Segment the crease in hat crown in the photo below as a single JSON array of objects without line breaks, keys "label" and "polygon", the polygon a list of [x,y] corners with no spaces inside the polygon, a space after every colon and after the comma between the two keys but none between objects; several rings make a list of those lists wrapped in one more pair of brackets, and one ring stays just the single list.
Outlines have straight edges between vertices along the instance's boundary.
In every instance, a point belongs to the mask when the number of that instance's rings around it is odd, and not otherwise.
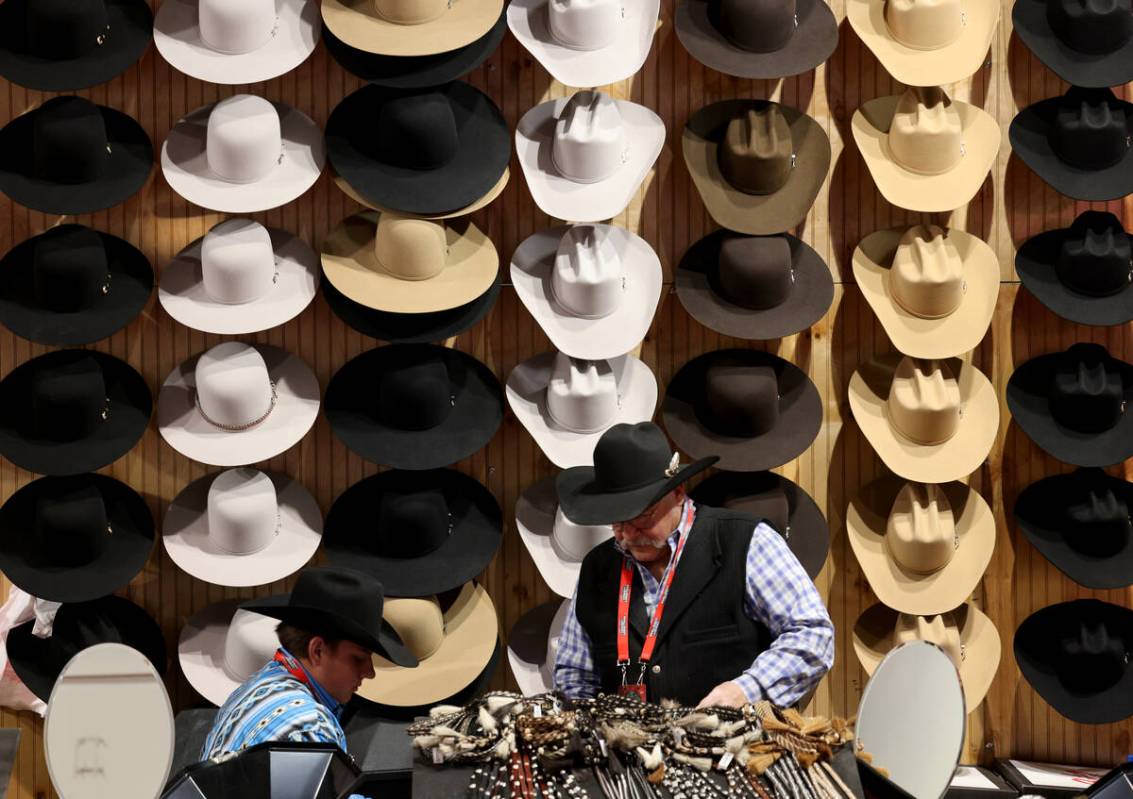
[{"label": "crease in hat crown", "polygon": [[709,17],[713,25],[726,40],[734,46],[747,52],[764,54],[780,51],[788,46],[799,25],[796,0],[720,0],[716,18]]},{"label": "crease in hat crown", "polygon": [[1124,106],[1118,102],[1111,89],[1088,89],[1072,86],[1059,100],[1054,122],[1048,129],[1048,142],[1057,158],[1067,164],[1085,170],[1097,170],[1109,168],[1121,162],[1133,146],[1133,136],[1130,132],[1131,123]]},{"label": "crease in hat crown", "polygon": [[1081,553],[1101,558],[1111,557],[1124,549],[1133,535],[1133,523],[1128,506],[1123,497],[1117,495],[1109,485],[1086,487],[1085,496],[1067,498],[1065,521],[1071,532],[1065,539],[1071,548]]},{"label": "crease in hat crown", "polygon": [[921,575],[929,575],[940,571],[951,561],[960,543],[953,510],[947,496],[938,484],[905,483],[896,496],[888,517],[884,542],[889,555],[900,568]]},{"label": "crease in hat crown", "polygon": [[269,546],[278,535],[281,521],[277,492],[271,477],[256,469],[243,467],[226,470],[217,475],[210,485],[207,496],[208,537],[211,543],[224,553],[239,556],[251,556]]},{"label": "crease in hat crown", "polygon": [[552,549],[561,560],[579,564],[591,550],[612,536],[612,526],[604,524],[587,525],[574,522],[567,517],[560,506],[556,506],[555,514],[549,539]]},{"label": "crease in hat crown", "polygon": [[227,676],[238,683],[243,683],[270,660],[280,645],[276,629],[279,621],[243,608],[236,608],[226,631],[221,666]]},{"label": "crease in hat crown", "polygon": [[211,49],[221,54],[236,55],[251,53],[266,45],[277,33],[278,19],[275,0],[240,0],[236,3],[229,0],[198,0],[198,24],[201,40]]},{"label": "crease in hat crown", "polygon": [[546,4],[548,19],[548,29],[553,39],[562,46],[579,51],[593,51],[605,48],[616,40],[619,28],[624,24],[625,10],[623,0],[549,0]]},{"label": "crease in hat crown", "polygon": [[278,277],[277,265],[270,235],[265,227],[258,222],[248,219],[227,219],[212,227],[204,236],[201,246],[201,268],[202,284],[206,294],[214,301],[226,305],[241,305],[254,302],[270,293]]},{"label": "crease in hat crown", "polygon": [[423,25],[440,19],[452,6],[456,0],[366,0],[373,3],[374,10],[378,17],[392,23],[407,26]]},{"label": "crease in hat crown", "polygon": [[925,176],[942,175],[956,168],[965,154],[962,123],[959,113],[946,93],[940,87],[908,87],[898,100],[887,137],[888,146],[895,161],[908,171]]},{"label": "crease in hat crown", "polygon": [[890,293],[897,305],[912,315],[926,319],[939,319],[950,315],[961,305],[966,291],[963,268],[963,261],[955,244],[941,227],[934,225],[915,225],[903,233],[894,256],[891,268],[887,273]]},{"label": "crease in hat crown", "polygon": [[557,248],[550,281],[551,293],[556,303],[572,316],[585,319],[597,319],[605,317],[616,311],[624,300],[627,290],[626,271],[608,227],[593,225],[575,225],[565,232]]},{"label": "crease in hat crown", "polygon": [[1059,40],[1072,49],[1092,55],[1104,55],[1115,52],[1133,38],[1133,4],[1128,0],[1046,0],[1046,17],[1052,31]]},{"label": "crease in hat crown", "polygon": [[1120,372],[1109,368],[1109,354],[1103,345],[1079,342],[1058,355],[1053,378],[1048,389],[1048,401],[1051,414],[1056,422],[1075,431],[1090,434],[1100,434],[1115,427],[1126,411],[1124,380]]},{"label": "crease in hat crown", "polygon": [[384,211],[379,215],[373,243],[376,260],[382,269],[398,279],[410,281],[422,281],[435,277],[445,269],[448,259],[448,247],[444,222],[402,216]]},{"label": "crease in hat crown", "polygon": [[25,45],[30,53],[49,60],[66,60],[90,54],[109,41],[111,34],[109,15],[105,0],[40,0],[25,3],[23,20]]},{"label": "crease in hat crown", "polygon": [[608,95],[600,91],[586,90],[574,93],[564,105],[555,121],[551,155],[553,165],[559,174],[571,181],[585,184],[596,183],[608,178],[620,169],[628,160],[629,139],[617,103]]},{"label": "crease in hat crown", "polygon": [[225,182],[237,184],[250,184],[264,179],[283,161],[283,150],[281,120],[275,106],[264,98],[252,95],[239,94],[219,101],[209,112],[206,135],[206,160],[211,173]]},{"label": "crease in hat crown", "polygon": [[560,352],[556,352],[552,365],[551,374],[546,391],[546,405],[548,414],[557,425],[571,432],[589,434],[605,429],[615,419],[621,403],[616,377],[610,363],[604,360],[590,361],[572,358]]},{"label": "crease in hat crown", "polygon": [[263,422],[275,408],[277,397],[275,388],[262,355],[253,346],[233,341],[219,344],[202,353],[195,366],[195,398],[198,411],[213,426],[225,431],[236,432],[253,427]]},{"label": "crease in hat crown", "polygon": [[960,629],[953,613],[947,612],[930,616],[925,616],[903,613],[898,613],[895,620],[893,634],[894,647],[912,641],[927,641],[940,647],[952,660],[958,670],[966,658],[966,648],[961,639]]},{"label": "crease in hat crown", "polygon": [[957,431],[963,413],[961,395],[957,379],[946,361],[931,359],[916,359],[906,356],[900,360],[895,370],[886,403],[888,419],[894,431],[916,445],[937,445],[949,440]]},{"label": "crease in hat crown", "polygon": [[725,180],[734,188],[747,194],[760,195],[772,194],[785,186],[796,165],[797,158],[790,125],[778,104],[769,103],[764,106],[746,109],[729,120],[721,143],[717,150],[718,165]]},{"label": "crease in hat crown", "polygon": [[445,639],[445,623],[444,614],[436,596],[418,598],[390,598],[384,603],[383,618],[391,626],[407,649],[422,663],[427,660],[439,650]]},{"label": "crease in hat crown", "polygon": [[961,0],[876,0],[884,4],[884,15],[886,26],[895,41],[911,49],[929,51],[943,48],[960,39],[967,24],[966,15]]},{"label": "crease in hat crown", "polygon": [[1108,297],[1119,293],[1133,283],[1133,244],[1118,218],[1110,212],[1085,211],[1075,219],[1062,242],[1054,267],[1059,281],[1072,290],[1091,297]]}]

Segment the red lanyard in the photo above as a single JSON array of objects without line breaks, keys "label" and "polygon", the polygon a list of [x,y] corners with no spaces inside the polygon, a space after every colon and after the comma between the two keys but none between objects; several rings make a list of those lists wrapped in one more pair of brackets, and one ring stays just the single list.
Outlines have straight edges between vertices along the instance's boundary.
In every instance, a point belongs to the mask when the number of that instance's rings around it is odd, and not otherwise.
[{"label": "red lanyard", "polygon": [[277,650],[273,658],[274,661],[280,663],[290,675],[309,688],[312,688],[308,675],[299,662],[293,657],[286,654],[281,650]]}]

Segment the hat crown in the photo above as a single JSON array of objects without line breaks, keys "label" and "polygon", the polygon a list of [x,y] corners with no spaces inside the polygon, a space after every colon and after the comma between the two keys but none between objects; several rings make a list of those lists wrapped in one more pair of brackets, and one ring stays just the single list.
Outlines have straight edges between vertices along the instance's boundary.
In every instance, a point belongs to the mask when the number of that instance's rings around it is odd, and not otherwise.
[{"label": "hat crown", "polygon": [[931,574],[948,565],[959,545],[954,515],[948,498],[939,485],[906,483],[897,494],[888,518],[885,543],[891,557],[902,568],[917,574]]},{"label": "hat crown", "polygon": [[[1066,520],[1070,535],[1066,535],[1066,542],[1076,551],[1100,558],[1113,556],[1125,548],[1133,531],[1133,527],[1128,506],[1123,497],[1115,494],[1111,485],[1094,483],[1083,485],[1084,492],[1076,497],[1070,497],[1066,507]],[[1105,475],[1099,471],[1098,476],[1105,480]]]},{"label": "hat crown", "polygon": [[427,23],[437,19],[446,13],[452,4],[453,0],[373,0],[375,10],[380,17],[396,24],[409,25],[418,25]]},{"label": "hat crown", "polygon": [[264,225],[249,219],[227,219],[212,227],[204,236],[201,247],[201,265],[202,283],[206,294],[214,301],[231,305],[249,303],[267,295],[276,280],[276,263],[270,235]]},{"label": "hat crown", "polygon": [[376,550],[385,556],[393,558],[420,558],[438,549],[453,534],[453,520],[444,491],[438,486],[415,485],[410,475],[398,473],[399,477],[379,495],[375,529],[382,533],[373,539]]},{"label": "hat crown", "polygon": [[53,623],[50,638],[56,656],[64,662],[88,647],[101,643],[124,643],[121,630],[114,624],[104,608],[87,602],[72,606],[72,612],[57,614]]},{"label": "hat crown", "polygon": [[52,228],[32,240],[32,279],[35,302],[42,308],[59,313],[73,313],[94,307],[110,289],[109,264],[102,237],[95,230],[79,225],[67,224]]},{"label": "hat crown", "polygon": [[419,598],[392,598],[385,604],[384,619],[394,630],[405,646],[420,662],[425,661],[439,649],[444,640],[445,634],[444,616],[438,599],[434,596]]},{"label": "hat crown", "polygon": [[774,368],[768,365],[754,364],[723,354],[707,365],[704,372],[704,389],[698,397],[694,407],[697,417],[705,427],[719,434],[738,437],[755,437],[770,431],[779,419],[779,398],[777,374]]},{"label": "hat crown", "polygon": [[199,409],[210,423],[220,428],[242,428],[262,419],[273,409],[274,391],[264,357],[253,347],[238,341],[229,341],[216,345],[202,353],[195,366],[196,401]]},{"label": "hat crown", "polygon": [[565,429],[578,433],[592,433],[605,428],[616,417],[620,404],[620,400],[616,378],[609,362],[605,360],[592,360],[575,359],[556,351],[546,394],[547,412],[553,421]]},{"label": "hat crown", "polygon": [[586,525],[578,524],[570,520],[559,505],[556,509],[550,540],[552,548],[560,559],[571,562],[580,563],[592,549],[612,536],[612,527],[608,525]]},{"label": "hat crown", "polygon": [[48,489],[37,496],[34,511],[35,538],[41,556],[54,565],[72,568],[81,568],[92,563],[104,553],[108,543],[108,537],[113,534],[103,496],[94,483],[83,477],[47,478],[52,481]]},{"label": "hat crown", "polygon": [[1072,49],[1089,54],[1113,53],[1133,38],[1133,0],[1048,0],[1046,8],[1048,22],[1054,34]]},{"label": "hat crown", "polygon": [[789,123],[779,106],[768,102],[765,106],[749,109],[728,121],[723,141],[717,150],[719,167],[724,178],[734,188],[747,194],[764,195],[774,193],[785,185],[794,166],[793,140]]},{"label": "hat crown", "polygon": [[593,455],[595,483],[601,492],[614,492],[642,487],[651,483],[664,481],[668,476],[666,472],[674,454],[664,434],[658,426],[650,421],[635,424],[621,423],[612,426],[598,439]]},{"label": "hat crown", "polygon": [[888,144],[894,158],[902,167],[917,174],[934,175],[945,173],[955,167],[963,156],[962,122],[959,113],[943,90],[937,87],[908,87],[898,101],[888,133]]},{"label": "hat crown", "polygon": [[922,616],[898,612],[894,630],[894,641],[895,645],[915,641],[923,641],[932,643],[938,646],[950,657],[957,669],[961,668],[964,656],[959,627],[952,613],[945,613],[929,616]]},{"label": "hat crown", "polygon": [[561,44],[577,50],[590,51],[601,49],[611,44],[615,38],[624,18],[623,0],[551,0],[547,3],[548,27],[552,37]]},{"label": "hat crown", "polygon": [[30,423],[33,434],[52,441],[76,441],[90,435],[114,410],[110,407],[105,379],[99,362],[82,350],[57,353],[51,365],[35,364],[30,382],[31,408]]},{"label": "hat crown", "polygon": [[722,34],[733,44],[743,50],[758,53],[769,53],[783,49],[790,41],[798,25],[796,5],[795,0],[720,0],[718,7],[718,17],[714,22]]},{"label": "hat crown", "polygon": [[243,608],[237,608],[226,631],[222,666],[227,675],[241,684],[271,660],[275,652],[280,646],[276,629],[279,621]]},{"label": "hat crown", "polygon": [[726,497],[722,503],[725,508],[744,512],[767,521],[786,538],[790,540],[790,501],[781,484],[777,483],[767,490]]},{"label": "hat crown", "polygon": [[439,425],[448,417],[455,403],[451,378],[445,361],[435,352],[427,352],[422,356],[415,348],[412,354],[401,351],[395,352],[389,369],[377,375],[377,405],[378,417],[384,424],[397,429],[417,431],[430,429]]},{"label": "hat crown", "polygon": [[445,93],[436,90],[404,93],[395,95],[377,105],[375,117],[369,125],[359,124],[356,135],[361,138],[360,147],[375,154],[379,159],[399,167],[424,171],[440,168],[453,159],[460,149],[460,135],[451,101]]},{"label": "hat crown", "polygon": [[391,213],[380,213],[374,240],[375,255],[383,270],[400,279],[414,281],[432,278],[444,270],[448,261],[448,250],[445,227],[441,222],[399,216]]},{"label": "hat crown", "polygon": [[590,319],[605,317],[616,310],[621,304],[626,291],[625,270],[617,248],[612,239],[611,229],[605,226],[577,225],[567,230],[559,243],[551,275],[551,288],[555,301],[574,316]]},{"label": "hat crown", "polygon": [[283,150],[280,116],[274,105],[266,99],[252,95],[239,94],[218,101],[209,113],[206,134],[206,157],[209,170],[224,181],[240,184],[252,183],[265,177],[281,162]]},{"label": "hat crown", "polygon": [[955,434],[962,416],[962,402],[958,383],[947,363],[940,360],[914,359],[906,356],[898,363],[886,402],[890,422],[899,433],[916,444],[929,445],[938,444],[948,440]]},{"label": "hat crown", "polygon": [[614,100],[603,92],[585,90],[574,93],[564,105],[556,120],[552,143],[552,161],[557,171],[569,180],[580,183],[593,183],[601,181],[616,172],[627,159],[628,141],[620,110]]},{"label": "hat crown", "polygon": [[228,0],[198,0],[198,25],[201,38],[207,46],[218,52],[228,54],[242,54],[254,51],[266,44],[276,34],[277,16],[275,0],[241,0],[235,3]]},{"label": "hat crown", "polygon": [[44,180],[66,184],[76,184],[90,182],[101,176],[109,159],[110,147],[105,121],[99,108],[87,99],[75,95],[50,98],[32,113],[33,171],[35,176]]},{"label": "hat crown", "polygon": [[[374,576],[353,569],[333,567],[309,567],[301,570],[288,599],[289,606],[323,613],[340,622],[344,621],[374,636],[383,612],[384,593],[382,585]],[[340,629],[345,625],[339,624]]]},{"label": "hat crown", "polygon": [[[1111,627],[1107,619],[1086,612],[1075,625],[1064,633],[1059,642],[1059,653],[1058,676],[1065,686],[1075,693],[1092,694],[1115,685],[1121,678],[1129,664],[1129,644],[1115,627]],[[1092,603],[1091,600],[1078,600]]]},{"label": "hat crown", "polygon": [[1110,89],[1090,89],[1072,86],[1061,99],[1049,136],[1049,143],[1058,158],[1071,166],[1087,170],[1104,169],[1120,162],[1131,146],[1129,126],[1124,107],[1118,103]]},{"label": "hat crown", "polygon": [[784,235],[772,236],[730,236],[721,243],[718,257],[717,280],[719,293],[731,303],[753,310],[765,310],[780,306],[788,299],[795,285],[796,277],[789,240]]},{"label": "hat crown", "polygon": [[1109,367],[1110,356],[1104,346],[1090,343],[1074,344],[1058,357],[1049,393],[1049,407],[1056,422],[1073,430],[1088,433],[1098,433],[1113,428],[1125,411],[1123,375]]},{"label": "hat crown", "polygon": [[225,553],[233,555],[250,555],[267,547],[278,534],[280,521],[277,491],[269,476],[254,468],[233,468],[220,473],[213,479],[207,494],[208,535],[210,543]]},{"label": "hat crown", "polygon": [[894,40],[910,48],[920,50],[934,50],[943,48],[960,38],[965,24],[964,15],[960,0],[882,0],[885,4],[884,15],[887,27]]},{"label": "hat crown", "polygon": [[1080,293],[1096,297],[1111,296],[1125,289],[1133,280],[1133,247],[1118,218],[1110,212],[1085,211],[1076,218],[1063,241],[1055,267],[1058,278],[1064,285]]},{"label": "hat crown", "polygon": [[932,319],[947,316],[959,307],[963,299],[965,287],[962,259],[955,245],[943,229],[935,225],[914,225],[903,234],[898,245],[889,274],[889,287],[894,300],[905,310],[918,317]]},{"label": "hat crown", "polygon": [[90,53],[105,42],[109,32],[109,18],[105,0],[37,0],[23,3],[23,17],[26,46],[29,53],[42,58],[61,60],[79,57]]}]

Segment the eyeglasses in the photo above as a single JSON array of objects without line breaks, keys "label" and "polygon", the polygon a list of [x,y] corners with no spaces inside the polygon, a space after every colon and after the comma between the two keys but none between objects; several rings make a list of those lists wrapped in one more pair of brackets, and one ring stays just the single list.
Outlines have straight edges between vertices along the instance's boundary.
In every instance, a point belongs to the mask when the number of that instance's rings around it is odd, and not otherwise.
[{"label": "eyeglasses", "polygon": [[641,530],[647,529],[652,526],[670,510],[669,503],[661,502],[647,509],[637,516],[631,519],[620,522],[615,522],[612,526],[616,528],[622,528],[631,527]]}]

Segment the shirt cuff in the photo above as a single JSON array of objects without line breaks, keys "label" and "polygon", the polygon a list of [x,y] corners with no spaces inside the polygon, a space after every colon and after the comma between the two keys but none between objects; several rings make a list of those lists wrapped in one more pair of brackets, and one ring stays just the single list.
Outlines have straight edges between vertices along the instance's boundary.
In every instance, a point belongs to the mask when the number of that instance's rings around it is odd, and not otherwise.
[{"label": "shirt cuff", "polygon": [[737,684],[738,684],[745,695],[749,703],[755,703],[765,698],[761,687],[754,677],[746,672],[733,680]]}]

